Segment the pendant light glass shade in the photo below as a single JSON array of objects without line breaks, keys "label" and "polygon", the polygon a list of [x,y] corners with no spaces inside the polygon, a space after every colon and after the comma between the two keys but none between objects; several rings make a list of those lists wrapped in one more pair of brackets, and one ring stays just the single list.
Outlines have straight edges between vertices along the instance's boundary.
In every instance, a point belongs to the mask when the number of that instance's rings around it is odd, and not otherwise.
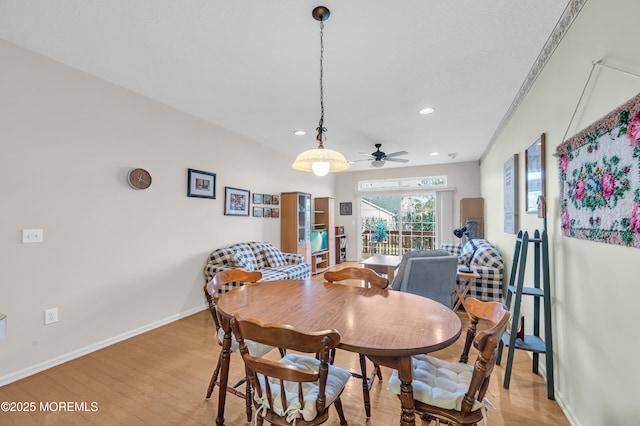
[{"label": "pendant light glass shade", "polygon": [[321,144],[318,148],[302,152],[302,153],[298,155],[292,166],[295,169],[300,171],[311,172],[319,176],[323,176],[330,172],[339,172],[349,169],[350,166],[345,157],[340,153],[330,149],[326,149]]}]

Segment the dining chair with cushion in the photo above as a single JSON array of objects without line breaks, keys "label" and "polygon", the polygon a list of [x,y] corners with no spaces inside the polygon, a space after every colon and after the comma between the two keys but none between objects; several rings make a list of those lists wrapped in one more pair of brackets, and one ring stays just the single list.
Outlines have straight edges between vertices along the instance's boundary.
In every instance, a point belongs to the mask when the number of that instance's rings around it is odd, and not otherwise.
[{"label": "dining chair with cushion", "polygon": [[[231,322],[231,327],[237,339],[253,394],[255,410],[255,424],[259,426],[266,421],[273,425],[286,425],[311,426],[325,423],[328,419],[328,408],[333,404],[338,412],[341,426],[347,426],[340,397],[352,373],[329,364],[329,352],[340,343],[340,333],[336,330],[328,330],[304,333],[287,324],[266,324],[254,319],[244,320],[235,315]],[[263,344],[293,350],[278,361],[252,356],[248,350],[247,340],[259,341]],[[314,354],[314,356],[307,356],[300,353]]]},{"label": "dining chair with cushion", "polygon": [[[258,281],[262,278],[262,274],[256,271],[250,272],[238,269],[233,269],[220,272],[214,275],[211,281],[204,285],[204,292],[212,316],[215,324],[218,343],[222,345],[224,334],[224,330],[221,324],[217,309],[217,305],[216,290],[222,286],[234,282],[249,283],[254,283]],[[249,389],[244,392],[239,389],[242,384],[246,383],[246,375],[236,383],[227,387],[227,392],[246,399],[247,420],[250,421],[252,416],[252,406]],[[265,345],[247,340],[246,344],[250,353],[254,356],[259,357],[263,356],[272,350],[273,346]],[[206,396],[207,400],[212,395],[215,385],[219,385],[218,378],[220,372],[222,356],[222,351],[221,351],[215,368],[210,381]],[[232,334],[232,342],[231,351],[239,353],[238,342]],[[248,382],[245,387],[249,388],[250,384]]]},{"label": "dining chair with cushion", "polygon": [[[324,279],[330,283],[339,282],[343,282],[347,280],[358,280],[364,283],[365,288],[373,287],[383,289],[389,288],[389,284],[388,279],[368,268],[348,267],[335,271],[328,271],[324,273]],[[367,375],[366,358],[363,354],[359,354],[361,373],[353,373],[354,377],[362,379],[362,384],[364,404],[366,416],[368,419],[371,413],[370,402],[370,390],[376,378],[382,380],[381,370],[378,364],[373,363],[373,370],[370,375]]]},{"label": "dining chair with cushion", "polygon": [[[485,396],[496,360],[498,345],[506,328],[510,315],[506,306],[498,302],[484,302],[468,297],[465,301],[465,309],[469,317],[469,323],[464,346],[459,362],[450,362],[428,355],[417,355],[412,357],[412,380],[415,410],[428,425],[433,419],[439,424],[441,420],[457,425],[475,425],[483,420],[488,402]],[[396,369],[392,374],[388,386],[389,391],[400,396],[401,383]],[[473,366],[467,364],[471,344],[479,351]],[[486,329],[477,331],[478,324],[488,324]]]}]

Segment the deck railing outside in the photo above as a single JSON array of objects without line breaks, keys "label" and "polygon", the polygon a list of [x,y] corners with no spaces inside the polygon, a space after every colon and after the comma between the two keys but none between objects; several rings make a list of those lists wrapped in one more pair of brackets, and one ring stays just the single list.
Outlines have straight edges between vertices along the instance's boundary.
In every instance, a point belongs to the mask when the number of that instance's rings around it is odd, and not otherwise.
[{"label": "deck railing outside", "polygon": [[406,230],[400,231],[386,230],[387,238],[381,242],[372,241],[371,235],[375,232],[368,230],[364,230],[361,235],[362,239],[362,251],[363,257],[369,257],[375,254],[394,255],[401,255],[415,249],[433,249],[435,246],[435,231],[422,231]]}]

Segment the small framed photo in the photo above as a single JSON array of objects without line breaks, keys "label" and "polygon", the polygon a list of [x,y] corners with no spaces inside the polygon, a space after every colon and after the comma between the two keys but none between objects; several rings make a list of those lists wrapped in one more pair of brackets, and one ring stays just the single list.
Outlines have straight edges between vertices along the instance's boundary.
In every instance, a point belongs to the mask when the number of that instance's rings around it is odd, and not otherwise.
[{"label": "small framed photo", "polygon": [[225,215],[240,216],[249,216],[250,195],[250,191],[231,187],[225,187],[225,204],[224,213]]},{"label": "small framed photo", "polygon": [[352,215],[352,203],[350,202],[341,202],[340,205],[340,215]]},{"label": "small framed photo", "polygon": [[272,205],[279,205],[279,195],[277,194],[273,195],[272,196]]},{"label": "small framed photo", "polygon": [[539,210],[538,205],[538,201],[539,197],[545,197],[545,134],[543,133],[525,150],[525,171],[526,213],[530,213],[537,214]]},{"label": "small framed photo", "polygon": [[270,208],[264,208],[263,211],[263,216],[266,217],[271,217],[272,209]]},{"label": "small framed photo", "polygon": [[518,231],[518,204],[516,201],[518,197],[518,154],[514,154],[508,158],[504,165],[504,233],[516,234]]},{"label": "small framed photo", "polygon": [[187,195],[190,197],[194,197],[216,199],[216,174],[192,169],[188,169],[188,190]]},{"label": "small framed photo", "polygon": [[263,204],[272,204],[272,195],[268,194],[264,194],[263,197]]},{"label": "small framed photo", "polygon": [[[263,204],[263,194],[257,193],[253,193],[252,198],[253,196],[253,204]],[[254,216],[256,216],[255,213]]]},{"label": "small framed photo", "polygon": [[280,217],[279,212],[279,208],[272,208],[271,211],[271,217],[274,218],[278,218]]},{"label": "small framed photo", "polygon": [[261,207],[255,207],[254,205],[253,210],[253,216],[256,217],[263,217],[263,208]]}]

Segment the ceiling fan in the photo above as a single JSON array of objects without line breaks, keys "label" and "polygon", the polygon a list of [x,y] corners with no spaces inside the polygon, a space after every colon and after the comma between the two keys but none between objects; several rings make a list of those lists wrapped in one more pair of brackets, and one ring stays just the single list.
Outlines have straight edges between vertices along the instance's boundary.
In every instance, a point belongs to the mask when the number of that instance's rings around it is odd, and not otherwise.
[{"label": "ceiling fan", "polygon": [[395,157],[408,154],[408,151],[400,151],[388,154],[380,150],[382,144],[378,143],[374,145],[377,150],[370,154],[369,153],[361,152],[359,153],[369,157],[365,159],[356,160],[353,162],[360,161],[371,161],[371,167],[382,167],[385,163],[387,161],[406,163],[410,160],[406,159],[400,158],[395,158]]}]

